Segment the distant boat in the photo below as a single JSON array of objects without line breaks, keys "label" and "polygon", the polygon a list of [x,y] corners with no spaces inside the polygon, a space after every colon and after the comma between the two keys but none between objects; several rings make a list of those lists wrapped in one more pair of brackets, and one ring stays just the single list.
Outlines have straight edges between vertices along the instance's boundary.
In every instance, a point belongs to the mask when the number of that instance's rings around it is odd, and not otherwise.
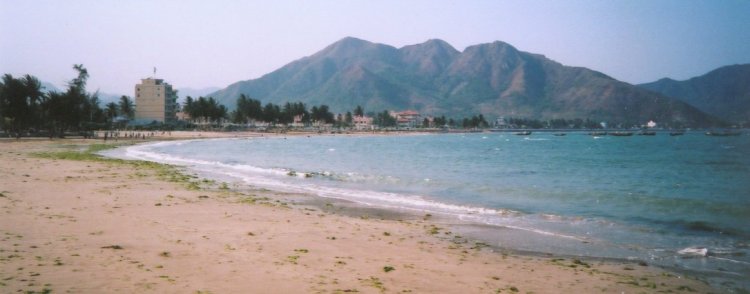
[{"label": "distant boat", "polygon": [[589,135],[594,136],[606,136],[607,134],[607,132],[590,132]]},{"label": "distant boat", "polygon": [[654,131],[642,131],[638,133],[638,135],[645,136],[655,136],[656,134],[656,132]]},{"label": "distant boat", "polygon": [[523,136],[527,136],[532,134],[532,132],[528,131],[524,131],[520,132],[516,132],[515,135]]},{"label": "distant boat", "polygon": [[554,136],[565,136],[568,134],[564,133],[553,133]]},{"label": "distant boat", "polygon": [[680,136],[684,135],[685,132],[683,131],[674,131],[669,133],[670,136]]},{"label": "distant boat", "polygon": [[709,131],[705,133],[705,135],[710,136],[738,136],[742,133],[739,131]]},{"label": "distant boat", "polygon": [[633,132],[616,131],[618,132],[613,132],[609,133],[609,135],[614,136],[632,136],[633,134]]}]

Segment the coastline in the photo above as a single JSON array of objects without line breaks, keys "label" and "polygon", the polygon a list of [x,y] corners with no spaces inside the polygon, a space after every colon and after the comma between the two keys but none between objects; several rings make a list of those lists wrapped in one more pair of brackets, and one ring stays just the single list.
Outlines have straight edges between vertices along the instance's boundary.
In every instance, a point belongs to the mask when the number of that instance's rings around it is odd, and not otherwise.
[{"label": "coastline", "polygon": [[[42,158],[33,153],[80,150],[104,140],[40,140],[0,141],[1,180],[0,253],[0,291],[98,292],[102,289],[126,292],[199,292],[203,293],[250,292],[417,292],[479,293],[494,292],[574,293],[613,292],[718,292],[703,282],[658,268],[624,262],[579,260],[568,258],[533,256],[504,252],[465,238],[459,242],[437,222],[427,219],[378,216],[365,217],[333,211],[344,206],[333,202],[330,212],[310,205],[287,203],[279,200],[280,193],[263,189],[237,190],[204,180],[179,177],[176,171],[166,172],[157,166],[141,166],[113,160],[89,161]],[[193,136],[180,136],[179,139],[210,138],[210,133],[191,132]],[[218,133],[231,138],[240,134]]]}]

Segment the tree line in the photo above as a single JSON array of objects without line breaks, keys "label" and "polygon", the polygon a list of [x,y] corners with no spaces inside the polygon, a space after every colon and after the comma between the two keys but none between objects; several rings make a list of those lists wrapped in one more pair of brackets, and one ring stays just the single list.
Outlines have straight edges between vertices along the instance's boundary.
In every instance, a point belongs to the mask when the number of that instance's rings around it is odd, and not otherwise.
[{"label": "tree line", "polygon": [[25,134],[35,134],[46,133],[49,137],[64,136],[65,132],[86,132],[93,129],[112,126],[116,117],[121,116],[132,118],[134,110],[133,102],[128,96],[122,96],[119,103],[109,102],[103,110],[99,104],[98,92],[92,93],[86,92],[86,83],[89,77],[88,71],[82,64],[72,66],[77,73],[77,77],[68,82],[67,89],[63,92],[45,92],[39,79],[31,75],[16,78],[9,74],[3,75],[0,81],[0,126],[5,132],[19,137]]},{"label": "tree line", "polygon": [[[29,74],[16,78],[9,74],[4,74],[0,80],[0,127],[7,133],[20,137],[23,133],[37,134],[46,133],[49,137],[62,136],[67,132],[84,132],[99,128],[123,127],[126,122],[134,117],[135,105],[129,96],[121,96],[118,102],[109,102],[101,109],[98,93],[88,93],[85,86],[90,74],[82,64],[72,66],[78,75],[69,82],[64,92],[44,92],[40,80]],[[319,123],[331,124],[335,127],[351,127],[355,116],[365,116],[365,110],[360,106],[344,114],[334,115],[326,104],[309,108],[302,102],[288,102],[282,105],[268,103],[264,105],[258,100],[242,94],[236,101],[236,109],[231,112],[212,97],[194,99],[188,96],[182,108],[191,118],[207,122],[220,123],[226,120],[239,124],[246,124],[252,121],[266,122],[272,125],[280,124],[288,125],[296,121],[306,124]],[[542,120],[518,118],[510,118],[506,122],[509,127],[538,129],[543,128],[583,128],[592,129],[603,127],[598,123],[588,119],[562,119]],[[419,127],[485,128],[491,126],[482,114],[456,120],[442,116],[429,119],[424,117]],[[371,112],[366,114],[373,118],[373,124],[380,127],[397,127],[397,120],[385,109],[381,112]]]},{"label": "tree line", "polygon": [[227,116],[227,108],[223,105],[219,104],[213,97],[205,98],[204,96],[194,100],[191,96],[187,96],[185,103],[182,107],[182,111],[190,116],[191,119],[200,120],[207,122],[214,122],[218,123]]},{"label": "tree line", "polygon": [[[354,109],[343,114],[334,115],[327,104],[314,106],[308,110],[307,105],[301,102],[287,102],[282,105],[278,105],[270,102],[263,105],[261,101],[250,97],[242,93],[237,99],[235,110],[228,112],[226,107],[212,97],[200,97],[196,99],[188,96],[182,108],[194,121],[219,124],[226,120],[236,124],[247,124],[253,122],[262,122],[274,125],[288,125],[297,122],[307,125],[313,123],[331,124],[335,127],[352,127],[354,123],[354,117],[362,117],[366,115],[373,118],[373,125],[380,127],[396,127],[398,123],[396,118],[387,110],[380,112],[370,112],[366,114],[364,108],[358,105]],[[444,115],[431,119],[425,118],[413,127],[425,127],[487,128],[489,124],[483,115],[481,114],[459,120],[447,119]]]},{"label": "tree line", "polygon": [[566,128],[575,129],[597,129],[602,128],[601,124],[595,121],[588,119],[584,120],[579,118],[577,119],[561,119],[541,120],[535,119],[513,118],[509,118],[506,123],[510,126],[514,128],[541,129],[545,128],[568,129]]},{"label": "tree line", "polygon": [[277,105],[269,102],[262,107],[260,101],[249,97],[242,93],[237,100],[237,105],[236,109],[232,114],[232,121],[236,123],[246,123],[249,121],[260,121],[273,124],[283,124],[287,125],[293,123],[296,119],[300,122],[306,124],[314,122],[333,124],[336,120],[333,113],[331,113],[327,105],[314,106],[308,111],[306,105],[301,102],[291,103],[293,102],[287,102],[282,106]]}]

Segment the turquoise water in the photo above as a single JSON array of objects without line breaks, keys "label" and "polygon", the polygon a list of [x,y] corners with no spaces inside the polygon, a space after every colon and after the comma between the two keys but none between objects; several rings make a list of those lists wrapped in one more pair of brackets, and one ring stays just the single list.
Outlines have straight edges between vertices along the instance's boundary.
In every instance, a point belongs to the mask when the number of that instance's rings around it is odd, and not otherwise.
[{"label": "turquoise water", "polygon": [[[710,137],[691,132],[673,138],[662,132],[656,136],[594,137],[579,132],[560,137],[547,133],[518,136],[508,133],[497,133],[346,137],[338,136],[199,140],[139,145],[120,152],[129,157],[183,165],[244,184],[350,200],[358,203],[444,215],[462,222],[490,225],[493,229],[473,231],[474,235],[513,249],[569,255],[632,259],[704,272],[733,279],[750,276],[750,136]],[[706,255],[691,252],[707,249]]]}]

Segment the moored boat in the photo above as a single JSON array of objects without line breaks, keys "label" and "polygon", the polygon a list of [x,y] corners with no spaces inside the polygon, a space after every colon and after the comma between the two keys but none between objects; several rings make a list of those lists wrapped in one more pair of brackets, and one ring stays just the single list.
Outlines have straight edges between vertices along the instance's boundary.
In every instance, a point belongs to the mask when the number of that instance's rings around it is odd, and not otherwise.
[{"label": "moored boat", "polygon": [[564,133],[553,133],[554,136],[565,136],[568,134]]},{"label": "moored boat", "polygon": [[655,136],[656,134],[656,132],[654,131],[642,131],[638,133],[638,135],[643,136]]},{"label": "moored boat", "polygon": [[709,131],[705,133],[705,135],[710,136],[738,136],[742,133],[739,131]]},{"label": "moored boat", "polygon": [[628,136],[632,136],[633,134],[633,132],[617,131],[618,132],[613,132],[609,133],[609,135],[614,136],[621,136],[619,137]]},{"label": "moored boat", "polygon": [[607,132],[590,132],[589,135],[594,136],[606,136],[607,134]]},{"label": "moored boat", "polygon": [[668,134],[671,136],[679,136],[684,135],[685,132],[683,131],[673,131]]},{"label": "moored boat", "polygon": [[528,131],[523,131],[521,132],[516,132],[515,135],[524,136],[531,135],[532,132]]}]

